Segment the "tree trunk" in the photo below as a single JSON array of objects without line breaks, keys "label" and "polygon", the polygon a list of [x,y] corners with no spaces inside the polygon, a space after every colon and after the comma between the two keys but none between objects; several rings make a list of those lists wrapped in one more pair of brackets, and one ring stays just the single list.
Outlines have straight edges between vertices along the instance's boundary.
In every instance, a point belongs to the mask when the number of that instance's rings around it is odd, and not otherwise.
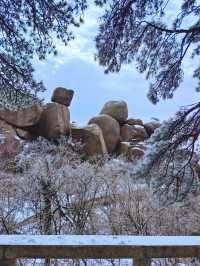
[{"label": "tree trunk", "polygon": [[[42,183],[43,193],[42,191],[43,201],[43,215],[42,219],[43,227],[42,225],[43,230],[42,234],[48,235],[52,234],[52,215],[51,211],[52,207],[51,196],[51,192],[49,188],[49,185],[44,183],[43,185]],[[49,258],[45,258],[45,266],[50,266],[50,260]]]},{"label": "tree trunk", "polygon": [[150,264],[151,260],[147,258],[143,258],[141,259],[133,259],[133,266],[150,266],[151,264],[151,262]]}]

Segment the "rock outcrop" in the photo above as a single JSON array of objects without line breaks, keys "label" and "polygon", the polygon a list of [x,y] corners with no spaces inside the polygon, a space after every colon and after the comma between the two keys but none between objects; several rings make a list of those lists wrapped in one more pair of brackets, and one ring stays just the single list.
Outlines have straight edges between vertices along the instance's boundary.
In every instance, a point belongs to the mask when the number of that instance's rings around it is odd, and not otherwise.
[{"label": "rock outcrop", "polygon": [[23,140],[25,140],[29,141],[33,140],[37,138],[37,135],[31,133],[31,132],[21,129],[17,128],[16,127],[15,132],[17,136],[18,137]]},{"label": "rock outcrop", "polygon": [[148,135],[145,129],[145,128],[138,126],[136,127],[135,125],[133,128],[132,139],[137,139],[135,140],[143,141],[148,138]]},{"label": "rock outcrop", "polygon": [[127,124],[123,125],[120,129],[120,140],[123,142],[127,142],[131,141],[131,140],[133,137],[134,130],[133,127]]},{"label": "rock outcrop", "polygon": [[128,156],[130,147],[130,143],[128,142],[120,142],[117,147],[117,154],[119,155],[123,155]]},{"label": "rock outcrop", "polygon": [[56,103],[49,103],[44,106],[40,119],[36,125],[34,126],[29,128],[29,132],[36,135],[44,137],[48,139],[57,139],[61,137],[61,136],[65,136],[69,135],[70,131],[70,113],[67,107],[63,105]]},{"label": "rock outcrop", "polygon": [[18,138],[25,141],[32,140],[40,136],[50,140],[54,140],[58,139],[62,136],[70,136],[74,139],[82,142],[84,154],[88,157],[95,155],[114,154],[126,156],[129,160],[133,161],[138,160],[143,158],[145,151],[145,142],[161,124],[156,121],[145,123],[140,119],[128,118],[128,107],[126,101],[108,101],[103,107],[100,114],[90,119],[87,126],[77,127],[70,123],[70,113],[68,107],[71,103],[73,97],[74,91],[59,87],[54,90],[52,97],[52,102],[42,106],[36,105],[18,110],[14,111],[6,110],[0,110],[0,130],[3,129],[4,135],[10,137]]},{"label": "rock outcrop", "polygon": [[2,120],[0,120],[0,130],[4,135],[5,136],[10,135],[14,136],[16,135],[15,130],[13,127],[14,126],[9,125],[9,124]]},{"label": "rock outcrop", "polygon": [[26,108],[20,109],[13,111],[7,109],[1,110],[0,111],[0,119],[15,127],[20,128],[25,128],[33,126],[38,123],[39,120],[43,111],[42,107],[36,104],[34,105]]},{"label": "rock outcrop", "polygon": [[[20,140],[16,135],[15,129],[4,121],[0,120],[0,159],[10,159],[15,157],[20,151]],[[9,165],[5,165],[6,169],[8,166]]]},{"label": "rock outcrop", "polygon": [[66,106],[69,107],[71,103],[74,93],[74,92],[75,91],[71,90],[61,87],[59,87],[55,89],[53,93],[52,98],[51,97],[52,102],[55,102]]},{"label": "rock outcrop", "polygon": [[108,152],[110,153],[114,152],[118,143],[120,139],[120,127],[118,122],[110,116],[105,114],[103,115],[99,115],[95,117],[94,117],[87,123],[90,124],[97,124],[101,129],[102,130],[106,145]]},{"label": "rock outcrop", "polygon": [[101,114],[109,115],[110,116],[116,120],[120,123],[124,123],[127,120],[128,116],[128,109],[127,105],[125,101],[108,101],[103,107],[100,113]]},{"label": "rock outcrop", "polygon": [[140,146],[135,146],[129,142],[120,142],[117,147],[117,154],[120,155],[125,156],[131,161],[136,161],[140,160],[144,157],[145,151],[144,147]]},{"label": "rock outcrop", "polygon": [[71,134],[72,138],[82,142],[83,144],[83,149],[85,153],[87,156],[91,156],[95,155],[100,154],[102,155],[107,153],[107,150],[103,135],[102,131],[98,125],[94,124],[91,124],[84,127],[72,127],[71,130]]},{"label": "rock outcrop", "polygon": [[145,129],[149,136],[150,136],[154,133],[155,129],[159,128],[161,124],[157,122],[148,122],[150,123],[145,123],[144,126]]},{"label": "rock outcrop", "polygon": [[127,124],[133,126],[138,125],[143,126],[143,121],[141,119],[137,119],[131,118],[127,120],[126,123]]}]

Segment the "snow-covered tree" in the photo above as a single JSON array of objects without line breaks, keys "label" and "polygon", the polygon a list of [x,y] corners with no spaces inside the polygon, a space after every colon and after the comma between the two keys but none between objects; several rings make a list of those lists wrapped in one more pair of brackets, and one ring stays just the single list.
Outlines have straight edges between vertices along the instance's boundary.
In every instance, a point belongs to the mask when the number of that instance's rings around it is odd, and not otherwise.
[{"label": "snow-covered tree", "polygon": [[56,54],[56,39],[60,40],[66,45],[73,37],[72,31],[74,27],[78,27],[82,21],[82,13],[86,7],[86,0],[67,1],[63,0],[57,1],[52,0],[46,1],[40,0],[32,1],[28,0],[22,1],[2,0],[0,6],[0,105],[18,106],[30,104],[35,100],[37,100],[36,96],[38,92],[44,91],[44,86],[42,82],[38,82],[34,79],[33,74],[34,70],[32,64],[32,60],[34,56],[38,56],[39,59],[45,59],[48,54]]},{"label": "snow-covered tree", "polygon": [[[171,0],[130,0],[110,1],[104,0],[102,1],[95,1],[102,5],[108,3],[104,16],[103,15],[99,29],[99,33],[96,39],[97,47],[98,51],[97,56],[100,64],[106,67],[106,72],[116,72],[120,71],[122,65],[136,61],[136,66],[141,73],[146,73],[147,79],[152,79],[148,96],[154,104],[161,98],[167,99],[173,97],[173,93],[179,86],[183,79],[183,62],[186,56],[187,52],[191,52],[192,56],[198,58],[200,53],[200,48],[199,44],[200,40],[200,5],[198,0],[183,0],[178,2]],[[199,60],[197,66],[194,72],[194,76],[199,82],[200,78]],[[200,90],[200,83],[198,83],[197,90]],[[170,12],[173,7],[173,17]]]},{"label": "snow-covered tree", "polygon": [[[74,143],[69,139],[65,138],[56,143],[41,139],[31,142],[26,142],[20,147],[18,156],[13,149],[13,155],[1,160],[0,197],[0,233],[9,234],[15,233],[32,234],[123,234],[146,235],[190,235],[194,232],[200,232],[199,222],[198,218],[200,213],[199,196],[192,192],[188,198],[178,203],[163,206],[158,196],[154,192],[151,179],[155,178],[149,175],[144,178],[134,175],[139,165],[128,161],[122,157],[100,157],[83,160],[81,154],[82,146],[78,143]],[[26,261],[22,261],[21,265],[28,265]],[[74,265],[64,261],[65,265]],[[63,265],[59,261],[54,265]],[[9,160],[14,163],[9,167]],[[0,156],[4,150],[0,148]],[[155,169],[154,175],[159,171]],[[111,265],[116,265],[114,260]],[[5,165],[2,160],[6,160]]]},{"label": "snow-covered tree", "polygon": [[[200,46],[200,4],[198,0],[184,0],[180,1],[166,0],[134,0],[108,1],[97,1],[101,6],[105,5],[106,10],[101,22],[98,35],[96,39],[97,49],[97,61],[106,68],[106,72],[119,72],[123,64],[127,64],[135,62],[137,68],[140,73],[145,73],[147,79],[151,81],[148,96],[151,102],[155,104],[161,99],[171,99],[175,91],[180,85],[184,77],[184,62],[191,56],[194,63],[194,71],[193,76],[197,81],[197,93],[200,89],[200,68],[199,64]],[[196,156],[197,150],[196,150],[200,132],[200,102],[195,103],[195,104],[182,108],[172,120],[166,122],[153,139],[158,142],[154,147],[148,167],[149,171],[153,165],[153,162],[162,161],[162,166],[165,172],[169,170],[168,176],[172,175],[171,170],[168,166],[173,165],[175,156],[179,156],[180,149],[185,148],[185,163],[176,166],[177,175],[173,173],[174,179],[173,184],[177,183],[177,191],[186,169],[189,169],[193,155]],[[170,15],[173,8],[173,16]],[[168,163],[163,166],[164,161]]]},{"label": "snow-covered tree", "polygon": [[151,180],[157,192],[162,196],[163,200],[167,199],[171,201],[183,199],[190,192],[199,191],[199,177],[196,170],[199,160],[199,153],[198,146],[196,143],[198,136],[196,132],[196,121],[194,118],[198,112],[194,106],[194,111],[191,115],[191,112],[184,108],[179,112],[178,112],[174,118],[163,122],[161,126],[157,129],[151,137],[146,143],[147,148],[144,159],[136,168],[134,173],[136,176],[140,175]]}]

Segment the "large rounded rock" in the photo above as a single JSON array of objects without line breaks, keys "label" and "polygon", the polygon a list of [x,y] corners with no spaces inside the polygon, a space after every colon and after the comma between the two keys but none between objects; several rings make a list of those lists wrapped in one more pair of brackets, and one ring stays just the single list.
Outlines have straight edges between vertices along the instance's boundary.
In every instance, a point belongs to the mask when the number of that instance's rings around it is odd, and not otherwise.
[{"label": "large rounded rock", "polygon": [[4,121],[13,126],[19,128],[25,128],[36,125],[38,122],[40,118],[43,111],[42,107],[40,107],[40,106],[36,104],[32,106],[12,111],[8,109],[6,109],[0,110],[0,119],[4,120]]},{"label": "large rounded rock", "polygon": [[120,142],[117,147],[117,154],[120,155],[124,155],[125,156],[129,154],[130,144],[127,142]]},{"label": "large rounded rock", "polygon": [[127,120],[126,123],[127,124],[133,126],[138,125],[143,126],[143,121],[140,119],[135,119],[131,118]]},{"label": "large rounded rock", "polygon": [[32,135],[29,131],[18,128],[16,128],[2,120],[0,120],[0,133],[3,132],[4,136],[12,136],[14,138],[19,139],[17,138],[24,140],[32,140],[36,138],[36,136]]},{"label": "large rounded rock", "polygon": [[[20,153],[20,149],[21,145],[20,144],[20,140],[15,137],[16,136],[11,135],[7,134],[9,135],[0,134],[0,159],[2,160],[9,159],[9,162],[11,159],[15,159],[13,158]],[[6,165],[7,170],[9,166],[10,165]]]},{"label": "large rounded rock", "polygon": [[133,129],[132,126],[131,126],[127,124],[123,125],[120,129],[120,139],[123,143],[124,141],[126,142],[131,140],[132,138],[133,133]]},{"label": "large rounded rock", "polygon": [[[19,154],[20,150],[20,146],[21,147],[19,138],[17,138],[15,131],[15,130],[12,126],[8,124],[4,121],[0,120],[0,159],[2,159],[2,163],[6,162],[5,158],[6,159],[9,159],[9,161],[13,160],[15,156]],[[8,165],[7,162],[5,166],[7,170],[10,166],[8,162]]]},{"label": "large rounded rock", "polygon": [[127,119],[128,115],[128,109],[127,105],[125,101],[109,101],[104,105],[102,110],[101,110],[100,114],[105,114],[110,116],[115,119],[120,123],[124,123]]},{"label": "large rounded rock", "polygon": [[155,129],[159,128],[161,125],[159,122],[148,122],[150,123],[145,123],[144,126],[145,129],[149,136],[150,136],[154,133]]},{"label": "large rounded rock", "polygon": [[29,131],[34,134],[44,137],[48,139],[57,139],[61,137],[62,136],[69,135],[70,131],[70,115],[69,111],[67,107],[63,105],[55,103],[48,103],[44,108],[43,113],[42,111],[41,117],[38,123],[33,127],[29,128]]},{"label": "large rounded rock", "polygon": [[118,155],[122,155],[126,156],[128,160],[133,161],[139,160],[143,158],[144,156],[144,148],[142,147],[136,147],[138,146],[133,147],[129,144],[131,143],[125,142],[120,142],[117,147],[117,151]]},{"label": "large rounded rock", "polygon": [[106,154],[107,152],[107,150],[103,135],[102,131],[98,125],[94,124],[91,124],[84,127],[73,127],[71,128],[71,132],[72,138],[82,142],[83,144],[83,149],[85,153],[87,156],[91,156],[99,154]]},{"label": "large rounded rock", "polygon": [[133,131],[132,132],[132,139],[136,139],[142,141],[148,138],[148,135],[145,129],[146,128],[140,127],[134,127]]},{"label": "large rounded rock", "polygon": [[55,102],[63,105],[70,106],[74,93],[74,92],[75,91],[71,90],[61,87],[59,87],[55,89],[53,93],[52,98],[51,97],[52,102]]},{"label": "large rounded rock", "polygon": [[1,132],[5,135],[9,135],[16,136],[15,129],[10,125],[4,121],[2,120],[0,120],[0,134]]},{"label": "large rounded rock", "polygon": [[15,132],[17,136],[18,137],[23,140],[26,140],[31,141],[36,139],[37,137],[38,136],[34,135],[30,132],[22,129],[17,128],[16,127]]},{"label": "large rounded rock", "polygon": [[110,116],[108,115],[98,115],[90,120],[88,124],[97,124],[101,129],[103,133],[104,138],[108,152],[110,153],[114,152],[118,143],[120,139],[120,128],[118,122]]}]

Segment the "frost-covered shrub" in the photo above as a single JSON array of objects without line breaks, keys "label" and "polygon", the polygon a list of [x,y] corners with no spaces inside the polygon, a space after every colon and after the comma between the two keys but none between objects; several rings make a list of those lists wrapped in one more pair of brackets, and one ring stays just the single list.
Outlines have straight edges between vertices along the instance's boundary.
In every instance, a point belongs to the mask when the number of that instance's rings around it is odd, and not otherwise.
[{"label": "frost-covered shrub", "polygon": [[[34,142],[26,144],[18,158],[18,166],[22,173],[23,185],[20,189],[28,204],[32,210],[39,218],[41,232],[50,233],[83,233],[97,232],[92,223],[96,220],[94,216],[98,215],[95,206],[97,206],[98,202],[110,197],[113,193],[114,187],[119,193],[123,193],[123,180],[130,179],[133,166],[132,163],[128,162],[124,159],[109,158],[105,157],[94,158],[89,161],[82,160],[79,152],[81,148],[80,144],[76,143],[72,143],[70,139],[61,139],[59,143],[52,143],[43,139],[41,139]],[[91,223],[87,223],[90,219]]]},{"label": "frost-covered shrub", "polygon": [[[162,231],[168,235],[169,231],[167,228],[165,217],[170,213],[172,213],[171,217],[175,217],[173,211],[181,210],[180,206],[184,206],[184,202],[173,205],[175,210],[171,207],[161,205],[161,204],[151,185],[150,187],[141,179],[133,174],[137,165],[127,161],[123,158],[99,158],[89,161],[83,161],[78,153],[80,146],[64,139],[58,144],[54,144],[42,139],[41,140],[28,144],[20,155],[18,163],[22,170],[23,176],[23,194],[27,196],[27,200],[34,210],[40,217],[40,222],[44,223],[42,230],[45,230],[58,233],[106,233],[147,234],[158,234]],[[163,218],[160,228],[155,224]],[[49,213],[44,213],[46,208]],[[154,175],[156,178],[156,170]]]},{"label": "frost-covered shrub", "polygon": [[112,200],[113,204],[108,205],[106,209],[104,207],[104,214],[108,222],[111,234],[146,235],[190,235],[194,232],[198,232],[200,228],[197,217],[200,213],[200,206],[198,203],[199,196],[195,196],[191,195],[186,199],[181,202],[177,202],[173,204],[163,205],[161,203],[154,192],[149,187],[135,185],[131,183],[126,182],[126,188],[125,193],[116,195],[115,191],[113,191],[113,198]]},{"label": "frost-covered shrub", "polygon": [[[15,211],[13,212],[14,228],[17,232],[50,234],[54,233],[59,234],[122,234],[162,234],[184,233],[188,234],[193,231],[199,231],[198,226],[194,229],[191,225],[186,230],[183,223],[188,224],[187,219],[191,218],[188,211],[190,204],[189,199],[194,201],[198,196],[192,195],[185,201],[168,206],[168,205],[163,206],[152,185],[152,179],[156,181],[157,175],[156,169],[153,176],[148,175],[143,179],[135,174],[138,167],[135,163],[129,162],[124,157],[104,157],[94,158],[90,160],[83,160],[80,154],[81,146],[79,143],[74,143],[69,139],[62,139],[57,143],[50,142],[44,139],[26,143],[15,161],[17,170],[14,172],[1,173],[2,198],[1,203],[2,213],[10,209],[2,203],[6,200],[14,206]],[[181,213],[187,202],[187,207],[181,215],[185,217],[174,222],[175,212]],[[169,225],[174,223],[182,224],[181,229],[177,227]],[[198,204],[195,209],[198,214],[199,208]],[[165,218],[170,215],[170,219]]]},{"label": "frost-covered shrub", "polygon": [[190,235],[194,232],[199,232],[200,228],[198,220],[200,213],[199,196],[191,194],[181,202],[168,205],[162,205],[160,199],[153,189],[152,182],[147,179],[153,179],[153,176],[147,176],[143,179],[135,174],[138,167],[135,163],[129,162],[124,157],[100,157],[89,160],[83,160],[80,154],[81,147],[79,143],[74,143],[69,139],[61,139],[58,144],[42,139],[25,144],[16,159],[16,171],[1,171],[0,185],[1,189],[0,198],[0,233],[48,234],[123,234],[146,235]]},{"label": "frost-covered shrub", "polygon": [[[191,116],[187,117],[187,109],[183,109],[172,119],[163,122],[162,124],[146,142],[146,150],[144,160],[140,162],[134,171],[136,176],[142,176],[147,179],[147,181],[151,180],[151,183],[156,191],[160,193],[162,200],[175,201],[180,201],[189,194],[187,193],[197,191],[199,186],[199,181],[197,173],[195,170],[195,166],[199,160],[199,152],[197,142],[197,137],[194,133],[195,127],[196,125],[193,120],[190,113],[188,113]],[[185,119],[187,121],[186,125],[181,122]]]}]

